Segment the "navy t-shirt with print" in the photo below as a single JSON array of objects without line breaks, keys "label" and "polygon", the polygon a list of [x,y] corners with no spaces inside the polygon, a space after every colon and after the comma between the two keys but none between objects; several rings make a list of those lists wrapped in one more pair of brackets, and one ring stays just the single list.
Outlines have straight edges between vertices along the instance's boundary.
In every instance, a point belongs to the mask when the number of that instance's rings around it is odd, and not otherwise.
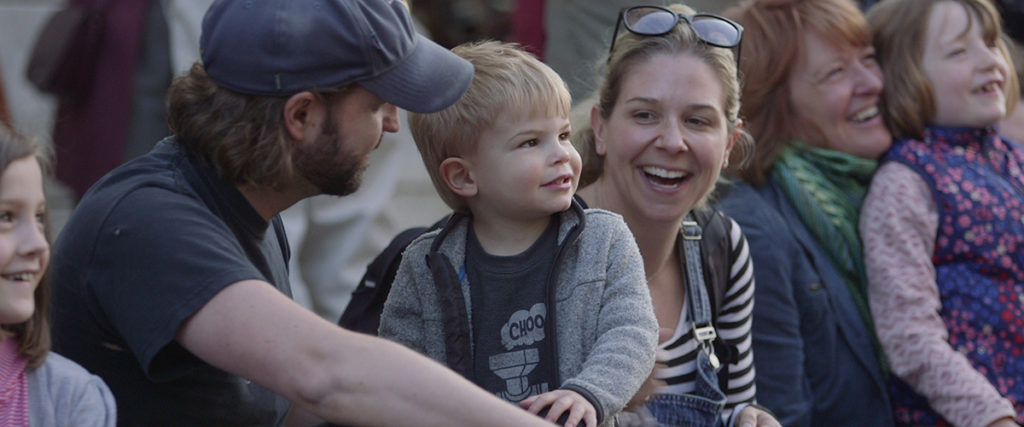
[{"label": "navy t-shirt with print", "polygon": [[117,401],[119,425],[187,425],[192,426],[281,425],[289,407],[288,401],[262,387],[206,364],[174,341],[182,324],[226,285],[249,279],[266,281],[290,297],[287,266],[288,249],[280,219],[264,220],[236,188],[219,179],[212,170],[189,156],[171,139],[166,139],[150,153],[120,167],[96,184],[83,198],[54,245],[51,276],[54,349],[102,378],[113,392]]},{"label": "navy t-shirt with print", "polygon": [[467,241],[466,271],[470,289],[472,314],[474,383],[509,402],[518,402],[528,397],[557,389],[557,359],[553,357],[551,334],[555,331],[547,324],[548,314],[552,307],[547,307],[547,278],[553,266],[557,243],[558,221],[551,221],[541,237],[524,252],[511,256],[494,256],[484,251],[471,227]]}]

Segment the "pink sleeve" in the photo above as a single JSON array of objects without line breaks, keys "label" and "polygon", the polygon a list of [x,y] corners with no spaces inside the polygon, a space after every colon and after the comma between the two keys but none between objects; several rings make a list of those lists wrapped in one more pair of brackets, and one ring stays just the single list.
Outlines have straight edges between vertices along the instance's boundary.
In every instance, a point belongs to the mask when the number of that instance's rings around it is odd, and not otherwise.
[{"label": "pink sleeve", "polygon": [[860,230],[864,246],[866,268],[869,284],[869,301],[880,341],[887,355],[892,373],[903,380],[928,400],[933,409],[957,426],[986,426],[998,418],[1015,416],[1014,407],[996,391],[986,378],[975,370],[964,356],[949,345],[946,327],[940,315],[941,306],[932,259],[938,227],[938,212],[929,186],[917,173],[902,163],[886,163],[875,175],[861,211]]}]

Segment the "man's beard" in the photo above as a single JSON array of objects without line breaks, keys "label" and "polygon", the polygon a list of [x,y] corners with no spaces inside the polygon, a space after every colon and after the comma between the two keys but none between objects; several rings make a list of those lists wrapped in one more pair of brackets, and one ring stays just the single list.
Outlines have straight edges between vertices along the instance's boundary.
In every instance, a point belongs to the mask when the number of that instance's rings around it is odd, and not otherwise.
[{"label": "man's beard", "polygon": [[337,124],[332,118],[322,125],[321,134],[313,144],[299,148],[295,154],[294,162],[297,172],[317,188],[321,194],[344,196],[354,192],[360,187],[362,174],[366,168],[362,161],[362,157],[342,150]]}]

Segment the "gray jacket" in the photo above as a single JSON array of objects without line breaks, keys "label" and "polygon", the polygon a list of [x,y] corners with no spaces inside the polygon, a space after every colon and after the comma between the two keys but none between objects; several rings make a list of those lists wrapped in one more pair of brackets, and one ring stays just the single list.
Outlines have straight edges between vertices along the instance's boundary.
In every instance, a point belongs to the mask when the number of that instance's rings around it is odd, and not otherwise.
[{"label": "gray jacket", "polygon": [[[658,328],[645,278],[642,260],[632,234],[619,215],[598,209],[584,210],[574,203],[574,207],[560,214],[558,271],[553,287],[559,376],[562,380],[561,388],[577,391],[594,404],[600,424],[607,425],[637,391],[650,373],[654,364]],[[434,359],[451,365],[450,338],[445,332],[445,317],[451,318],[452,310],[443,309],[442,300],[452,298],[437,290],[444,285],[435,282],[426,257],[442,255],[447,261],[449,274],[441,276],[459,281],[453,270],[464,263],[469,216],[457,216],[442,229],[424,234],[411,243],[404,254],[381,318],[379,335],[403,344]],[[470,293],[468,281],[460,280],[461,304],[457,311],[464,317],[458,326],[466,328],[469,335],[467,342],[472,344]]]},{"label": "gray jacket", "polygon": [[113,427],[116,423],[116,404],[111,391],[99,377],[90,373],[77,364],[51,351],[41,366],[27,373],[30,413],[30,425],[42,427]]}]

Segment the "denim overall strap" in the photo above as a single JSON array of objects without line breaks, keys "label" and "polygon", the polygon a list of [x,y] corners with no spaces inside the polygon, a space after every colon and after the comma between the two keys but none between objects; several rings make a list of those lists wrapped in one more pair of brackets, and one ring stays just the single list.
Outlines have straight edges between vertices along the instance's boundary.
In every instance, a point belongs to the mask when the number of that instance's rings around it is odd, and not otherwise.
[{"label": "denim overall strap", "polygon": [[720,365],[712,344],[717,335],[711,320],[711,306],[703,275],[700,246],[702,231],[698,223],[694,221],[691,214],[682,223],[683,240],[681,257],[686,268],[687,296],[687,318],[680,321],[691,321],[695,338],[698,342],[698,348],[695,360],[695,389],[689,394],[656,394],[644,405],[660,427],[716,427],[722,425],[721,413],[727,400],[719,385],[716,372]]},{"label": "denim overall strap", "polygon": [[692,320],[694,336],[698,341],[702,350],[708,355],[712,368],[717,371],[720,366],[720,362],[714,352],[712,343],[717,336],[712,320],[711,306],[704,279],[702,264],[700,243],[702,238],[702,230],[690,213],[682,223],[684,262],[686,267],[687,299],[689,316]]}]

